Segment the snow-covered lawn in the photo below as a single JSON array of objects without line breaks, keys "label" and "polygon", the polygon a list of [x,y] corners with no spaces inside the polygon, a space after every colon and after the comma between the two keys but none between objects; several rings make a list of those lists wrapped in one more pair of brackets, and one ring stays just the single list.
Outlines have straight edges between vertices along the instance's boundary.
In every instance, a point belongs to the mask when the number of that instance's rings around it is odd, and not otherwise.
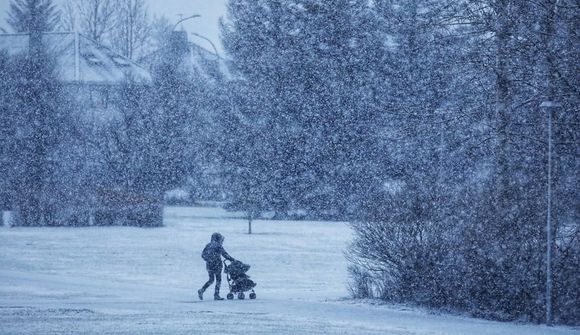
[{"label": "snow-covered lawn", "polygon": [[[386,334],[498,334],[579,334],[579,329],[493,322],[455,316],[430,314],[424,311],[396,306],[376,306],[344,299],[348,294],[346,288],[346,262],[342,253],[350,237],[350,231],[344,223],[255,221],[253,235],[246,235],[247,222],[215,208],[167,208],[166,213],[166,227],[158,229],[142,229],[122,227],[102,228],[14,228],[0,227],[0,334]],[[206,294],[207,301],[199,302],[195,292],[207,278],[200,252],[214,230],[226,235],[224,246],[232,256],[253,265],[248,274],[257,282],[257,300],[213,302],[211,288]],[[225,277],[221,288],[224,296],[227,292]]]}]

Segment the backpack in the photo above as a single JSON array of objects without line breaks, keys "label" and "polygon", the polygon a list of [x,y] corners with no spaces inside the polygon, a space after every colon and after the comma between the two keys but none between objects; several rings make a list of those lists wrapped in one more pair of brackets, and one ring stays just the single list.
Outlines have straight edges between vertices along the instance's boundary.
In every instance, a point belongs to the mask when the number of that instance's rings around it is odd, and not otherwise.
[{"label": "backpack", "polygon": [[204,261],[209,261],[210,255],[209,245],[205,245],[207,246],[203,249],[201,256]]}]

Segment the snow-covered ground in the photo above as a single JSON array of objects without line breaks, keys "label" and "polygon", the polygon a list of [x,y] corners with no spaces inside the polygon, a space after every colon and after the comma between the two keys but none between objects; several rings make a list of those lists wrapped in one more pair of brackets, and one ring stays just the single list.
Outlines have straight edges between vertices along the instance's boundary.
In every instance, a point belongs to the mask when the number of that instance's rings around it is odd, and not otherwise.
[{"label": "snow-covered ground", "polygon": [[[494,335],[521,334],[580,334],[579,329],[493,322],[457,316],[431,314],[421,310],[387,305],[377,306],[346,299],[346,262],[342,253],[350,237],[350,231],[344,223],[259,221],[254,223],[254,235],[246,235],[247,222],[217,208],[167,208],[166,213],[166,227],[158,229],[141,229],[124,227],[102,228],[14,228],[0,227],[0,334],[385,334],[446,334]],[[211,289],[206,293],[206,301],[198,301],[195,292],[207,278],[200,252],[214,230],[226,235],[224,246],[231,255],[252,265],[249,275],[257,282],[257,300],[212,301]],[[225,277],[221,292],[227,293]]]}]

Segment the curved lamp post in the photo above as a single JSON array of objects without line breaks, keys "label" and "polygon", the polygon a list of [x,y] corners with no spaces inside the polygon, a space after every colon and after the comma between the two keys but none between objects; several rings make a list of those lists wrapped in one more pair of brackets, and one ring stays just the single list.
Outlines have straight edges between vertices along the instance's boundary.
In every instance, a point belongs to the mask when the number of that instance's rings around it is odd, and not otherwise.
[{"label": "curved lamp post", "polygon": [[180,23],[181,23],[187,20],[200,17],[202,16],[198,14],[195,14],[185,18],[181,18],[172,28],[171,31],[174,31]]},{"label": "curved lamp post", "polygon": [[208,38],[204,36],[194,32],[190,33],[195,36],[203,39],[210,43],[213,49],[217,59],[221,58],[220,57],[217,49],[214,43]]}]

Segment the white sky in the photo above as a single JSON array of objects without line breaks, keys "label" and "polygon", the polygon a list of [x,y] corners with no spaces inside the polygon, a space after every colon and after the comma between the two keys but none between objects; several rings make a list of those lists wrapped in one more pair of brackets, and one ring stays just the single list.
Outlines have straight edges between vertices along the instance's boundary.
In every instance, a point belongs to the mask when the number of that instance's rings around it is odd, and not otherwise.
[{"label": "white sky", "polygon": [[[226,10],[226,0],[146,0],[149,5],[149,12],[151,16],[166,16],[171,22],[175,22],[179,19],[178,14],[183,14],[187,16],[194,14],[200,14],[203,16],[184,23],[184,28],[189,32],[195,32],[205,36],[213,41],[217,46],[219,51],[222,52],[221,43],[219,39],[219,18],[225,14]],[[0,0],[0,27],[9,30],[9,28],[5,21],[6,19],[6,12],[9,6],[9,0]],[[194,36],[190,36],[191,40],[211,50],[211,46],[204,40]],[[56,3],[60,3],[64,0],[55,0]]]}]

